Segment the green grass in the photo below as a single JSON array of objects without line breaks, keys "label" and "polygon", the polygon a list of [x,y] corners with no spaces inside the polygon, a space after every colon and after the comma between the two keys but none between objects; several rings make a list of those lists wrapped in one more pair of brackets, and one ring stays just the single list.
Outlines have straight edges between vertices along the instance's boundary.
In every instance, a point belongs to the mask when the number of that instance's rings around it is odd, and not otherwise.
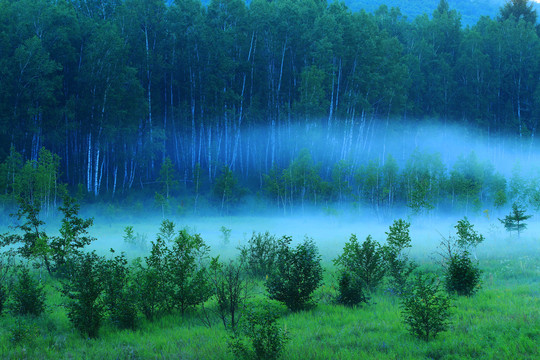
[{"label": "green grass", "polygon": [[[528,256],[481,259],[480,264],[483,271],[482,287],[474,296],[454,298],[450,328],[428,343],[410,336],[402,322],[398,298],[381,291],[371,296],[370,303],[354,309],[334,305],[333,298],[335,294],[332,263],[326,263],[325,285],[316,291],[315,298],[320,304],[312,310],[298,313],[286,313],[279,321],[290,337],[284,352],[284,359],[538,359],[540,355],[537,345],[540,341],[540,256]],[[8,311],[0,317],[0,359],[234,359],[227,347],[227,334],[216,318],[212,327],[203,325],[201,309],[190,313],[183,318],[178,314],[165,315],[151,323],[141,318],[138,331],[119,331],[106,321],[100,332],[100,337],[95,340],[83,339],[72,327],[67,317],[62,298],[56,289],[57,283],[47,283],[47,313],[38,318],[15,319]],[[17,343],[12,342],[13,330],[22,325],[27,331],[26,339]],[[420,265],[422,269],[441,274],[438,265],[427,260]],[[259,286],[256,297],[263,296]]]}]

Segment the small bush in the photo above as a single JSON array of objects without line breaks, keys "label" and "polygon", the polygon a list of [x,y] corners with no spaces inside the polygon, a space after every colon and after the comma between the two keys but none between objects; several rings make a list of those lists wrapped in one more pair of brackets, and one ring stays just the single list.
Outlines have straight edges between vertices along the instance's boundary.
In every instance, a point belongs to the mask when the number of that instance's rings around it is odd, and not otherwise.
[{"label": "small bush", "polygon": [[210,281],[212,285],[212,289],[217,301],[217,306],[216,311],[225,328],[235,330],[242,316],[243,312],[246,308],[246,303],[250,294],[251,282],[246,276],[246,265],[243,258],[236,262],[221,263],[218,258],[213,258],[210,268]]},{"label": "small bush", "polygon": [[342,254],[333,262],[359,279],[364,287],[372,292],[381,282],[385,273],[385,265],[382,251],[380,245],[369,236],[366,239],[362,244],[359,243],[357,237],[353,234],[345,245]]},{"label": "small bush", "polygon": [[103,267],[104,303],[110,315],[111,321],[118,327],[122,329],[135,329],[137,315],[134,291],[129,286],[130,269],[127,264],[125,253],[105,261],[105,266]]},{"label": "small bush", "polygon": [[278,241],[276,237],[268,232],[262,233],[257,233],[253,232],[252,236],[248,241],[248,245],[240,248],[242,257],[245,257],[251,274],[256,277],[263,278],[269,275],[275,261],[277,251]]},{"label": "small bush", "polygon": [[145,257],[145,267],[140,261],[136,264],[135,283],[137,298],[137,304],[144,315],[148,320],[153,320],[156,315],[172,308],[171,299],[172,290],[167,271],[166,255],[168,250],[164,240],[158,237],[155,242],[150,243],[152,247],[149,256]]},{"label": "small bush", "polygon": [[36,280],[31,277],[28,268],[23,267],[20,272],[18,279],[14,286],[13,293],[13,302],[12,306],[13,312],[17,315],[28,315],[39,316],[45,311],[45,294],[43,289]]},{"label": "small bush", "polygon": [[409,290],[409,277],[416,267],[415,263],[410,261],[406,253],[406,249],[411,247],[411,239],[409,233],[410,224],[401,219],[397,219],[390,227],[389,232],[387,232],[387,242],[382,248],[383,257],[386,264],[386,273],[389,279],[389,289],[393,294],[402,295]]},{"label": "small bush", "polygon": [[234,355],[236,359],[260,359],[271,360],[280,358],[286,343],[289,339],[285,330],[281,329],[277,324],[279,317],[279,308],[270,304],[265,304],[254,308],[247,313],[245,320],[243,324],[241,333],[237,333],[232,336],[228,343],[229,348]]},{"label": "small bush", "polygon": [[285,236],[279,240],[275,265],[275,269],[269,276],[265,284],[271,298],[284,303],[291,311],[299,311],[312,307],[312,293],[322,284],[322,272],[321,259],[317,248],[312,240],[307,238],[295,248],[290,247],[292,237]]},{"label": "small bush", "polygon": [[339,294],[337,298],[337,303],[347,306],[352,307],[364,302],[364,303],[368,301],[362,289],[362,284],[357,278],[353,277],[350,273],[346,271],[341,271],[338,282],[338,290]]},{"label": "small bush", "polygon": [[446,330],[449,324],[450,311],[450,299],[439,291],[439,287],[434,278],[424,278],[420,273],[416,281],[413,285],[411,293],[402,298],[401,307],[402,305],[402,315],[406,324],[409,328],[409,332],[414,336],[425,341],[435,338],[438,333]]},{"label": "small bush", "polygon": [[37,337],[38,333],[38,329],[34,324],[28,323],[19,318],[16,321],[16,325],[9,329],[9,340],[12,345],[22,344],[26,344],[30,343]]},{"label": "small bush", "polygon": [[6,288],[2,285],[4,284],[0,284],[0,316],[1,316],[4,309],[4,306],[7,299],[8,294]]},{"label": "small bush", "polygon": [[91,338],[97,338],[104,313],[104,306],[102,296],[104,288],[104,282],[102,276],[104,272],[103,267],[103,259],[94,252],[82,254],[70,262],[70,274],[69,281],[64,282],[62,292],[69,300],[67,306],[69,319],[80,333]]},{"label": "small bush", "polygon": [[439,247],[442,250],[438,253],[442,258],[442,264],[445,270],[446,277],[445,282],[446,288],[449,293],[468,296],[472,295],[479,289],[481,271],[478,267],[478,263],[474,264],[470,256],[470,251],[483,241],[484,237],[475,231],[473,227],[466,218],[459,221],[455,227],[457,231],[457,239],[451,236],[443,239]]},{"label": "small bush", "polygon": [[481,270],[473,262],[466,251],[461,253],[453,255],[450,259],[446,272],[446,279],[445,283],[447,291],[450,293],[455,293],[461,296],[471,296],[478,290],[480,283]]}]

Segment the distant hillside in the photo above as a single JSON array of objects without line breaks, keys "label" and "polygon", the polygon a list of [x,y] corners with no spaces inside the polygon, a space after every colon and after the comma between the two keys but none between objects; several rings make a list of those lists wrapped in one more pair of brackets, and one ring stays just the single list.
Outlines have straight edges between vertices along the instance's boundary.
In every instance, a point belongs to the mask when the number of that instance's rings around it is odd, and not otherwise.
[{"label": "distant hillside", "polygon": [[[353,11],[359,11],[363,9],[369,12],[373,12],[383,4],[388,6],[389,8],[396,7],[400,9],[402,14],[411,20],[420,15],[425,14],[431,15],[436,8],[440,0],[343,0],[348,7]],[[481,16],[489,16],[494,19],[499,13],[499,9],[506,3],[506,0],[448,0],[451,9],[456,9],[462,16],[462,25],[474,25]],[[203,5],[209,4],[211,0],[202,0]],[[534,3],[534,4],[540,14],[540,4]],[[327,0],[330,4],[332,0]]]},{"label": "distant hillside", "polygon": [[[419,15],[426,14],[431,15],[436,8],[440,0],[345,0],[345,2],[350,9],[354,11],[358,11],[364,9],[369,12],[375,11],[380,5],[385,4],[390,8],[397,7],[401,10],[402,14],[407,16],[411,20]],[[472,25],[476,23],[481,16],[489,16],[493,18],[499,14],[499,10],[506,2],[506,0],[448,0],[451,9],[456,9],[462,16],[462,25]]]}]

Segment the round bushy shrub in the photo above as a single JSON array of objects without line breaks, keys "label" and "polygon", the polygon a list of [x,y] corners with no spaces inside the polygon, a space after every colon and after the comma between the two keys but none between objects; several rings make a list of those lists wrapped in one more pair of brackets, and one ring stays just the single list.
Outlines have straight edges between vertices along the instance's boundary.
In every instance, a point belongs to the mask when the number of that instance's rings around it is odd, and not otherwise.
[{"label": "round bushy shrub", "polygon": [[18,280],[15,284],[13,291],[13,302],[12,307],[15,314],[20,315],[29,315],[38,316],[42,314],[45,309],[45,294],[42,286],[35,280],[31,276],[28,268],[23,267],[20,273]]},{"label": "round bushy shrub", "polygon": [[438,333],[447,329],[449,323],[450,311],[450,300],[447,295],[443,294],[439,291],[439,285],[434,278],[424,277],[420,273],[412,287],[412,291],[402,298],[401,304],[404,321],[409,328],[409,331],[412,335],[425,341],[435,338]]},{"label": "round bushy shrub", "polygon": [[362,283],[358,279],[353,277],[348,271],[344,271],[340,273],[338,283],[338,293],[337,302],[340,304],[351,307],[355,306],[363,302],[367,302],[367,299],[362,289]]},{"label": "round bushy shrub", "polygon": [[481,271],[476,264],[473,263],[467,252],[462,252],[451,257],[449,261],[446,273],[446,283],[445,281],[446,288],[449,293],[455,293],[461,296],[471,296],[477,291],[480,285],[480,281]]}]

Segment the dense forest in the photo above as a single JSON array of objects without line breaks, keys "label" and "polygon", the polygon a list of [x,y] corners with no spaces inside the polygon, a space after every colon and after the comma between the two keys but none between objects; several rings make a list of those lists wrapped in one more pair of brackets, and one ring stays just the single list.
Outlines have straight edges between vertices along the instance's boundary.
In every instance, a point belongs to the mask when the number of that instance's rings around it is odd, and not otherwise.
[{"label": "dense forest", "polygon": [[[535,9],[527,0],[506,2],[495,17],[482,17],[472,26],[463,26],[461,15],[444,0],[430,13],[407,19],[398,8],[383,5],[373,12],[349,10],[344,3],[319,0],[212,0],[206,6],[195,0],[0,0],[0,187],[3,203],[8,203],[23,191],[38,194],[44,205],[55,201],[60,182],[98,199],[124,199],[134,191],[148,192],[163,211],[178,197],[190,198],[190,204],[179,201],[180,206],[197,208],[200,194],[226,212],[246,194],[261,195],[284,211],[307,204],[366,203],[378,213],[390,212],[396,205],[406,205],[418,212],[445,209],[480,210],[482,206],[503,206],[509,198],[540,202],[538,181],[526,182],[517,170],[509,181],[476,154],[465,154],[452,164],[446,164],[437,152],[409,151],[398,158],[387,149],[387,134],[421,125],[464,126],[479,137],[496,142],[502,138],[530,149],[535,146],[540,104],[540,42]],[[384,151],[375,153],[375,143]]]}]

